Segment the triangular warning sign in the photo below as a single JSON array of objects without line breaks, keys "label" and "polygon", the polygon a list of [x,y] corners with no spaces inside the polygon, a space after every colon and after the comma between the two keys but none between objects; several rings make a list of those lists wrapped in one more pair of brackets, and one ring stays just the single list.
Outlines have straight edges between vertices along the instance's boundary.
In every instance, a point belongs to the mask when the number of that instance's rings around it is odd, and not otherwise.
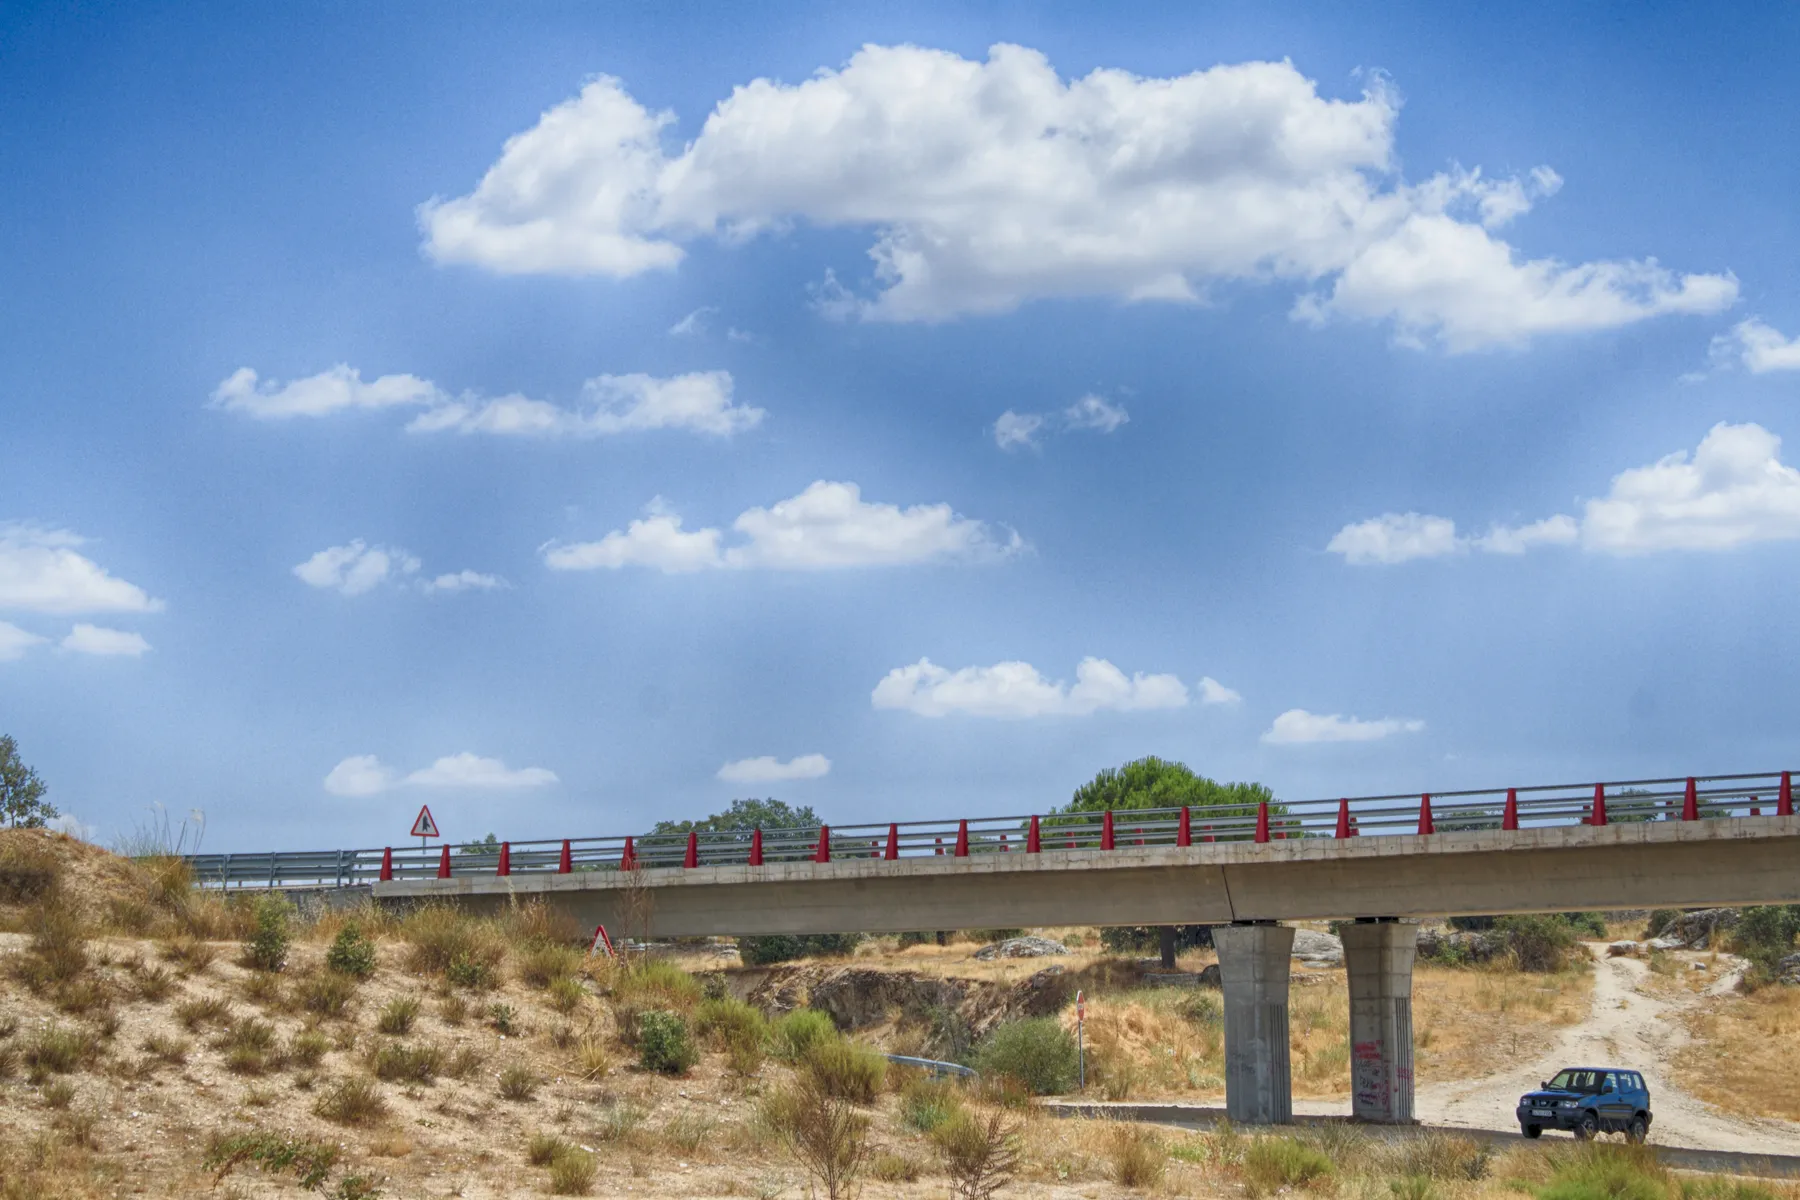
[{"label": "triangular warning sign", "polygon": [[425,838],[436,838],[441,836],[427,804],[422,806],[410,832],[410,836]]}]

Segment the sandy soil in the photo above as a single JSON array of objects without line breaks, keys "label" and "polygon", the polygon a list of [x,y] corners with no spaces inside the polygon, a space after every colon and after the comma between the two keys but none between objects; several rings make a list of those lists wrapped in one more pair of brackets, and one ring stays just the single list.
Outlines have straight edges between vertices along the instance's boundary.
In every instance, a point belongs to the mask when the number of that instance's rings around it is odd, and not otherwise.
[{"label": "sandy soil", "polygon": [[1654,1121],[1651,1141],[1694,1148],[1754,1153],[1792,1153],[1800,1144],[1800,1124],[1769,1118],[1746,1118],[1727,1115],[1677,1087],[1674,1066],[1675,1056],[1690,1039],[1680,1015],[1704,1000],[1706,994],[1721,995],[1734,984],[1736,964],[1719,955],[1726,972],[1699,994],[1645,988],[1649,968],[1641,959],[1605,957],[1604,942],[1587,944],[1596,959],[1592,1008],[1585,1022],[1561,1031],[1550,1050],[1484,1077],[1465,1082],[1429,1084],[1418,1089],[1416,1111],[1423,1122],[1507,1130],[1516,1127],[1514,1112],[1519,1094],[1564,1066],[1617,1064],[1641,1070],[1651,1087]]}]

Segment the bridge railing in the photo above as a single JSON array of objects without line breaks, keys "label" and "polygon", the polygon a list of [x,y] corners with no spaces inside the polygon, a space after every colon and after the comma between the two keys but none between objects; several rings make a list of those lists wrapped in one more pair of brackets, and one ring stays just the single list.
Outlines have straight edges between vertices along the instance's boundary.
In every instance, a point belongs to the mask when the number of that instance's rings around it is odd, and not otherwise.
[{"label": "bridge railing", "polygon": [[387,880],[813,862],[1105,851],[1136,846],[1177,846],[1355,836],[1444,833],[1474,829],[1517,830],[1578,824],[1607,824],[1792,814],[1791,771],[1747,774],[1294,801],[1249,805],[1064,813],[743,831],[722,831],[350,850],[190,855],[195,878],[203,887],[341,887]]}]

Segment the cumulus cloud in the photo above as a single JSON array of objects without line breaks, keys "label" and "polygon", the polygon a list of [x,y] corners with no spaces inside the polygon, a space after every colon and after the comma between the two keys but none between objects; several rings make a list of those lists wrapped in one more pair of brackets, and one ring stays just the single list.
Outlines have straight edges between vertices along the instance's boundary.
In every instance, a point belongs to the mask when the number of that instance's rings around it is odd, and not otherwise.
[{"label": "cumulus cloud", "polygon": [[[726,438],[759,425],[766,410],[734,402],[732,376],[726,371],[696,372],[665,378],[639,373],[597,376],[584,382],[578,404],[568,407],[518,394],[487,398],[470,392],[454,397],[433,383],[410,375],[387,375],[365,384],[356,369],[341,364],[317,375],[284,384],[274,381],[259,382],[256,371],[244,367],[222,382],[212,396],[214,406],[265,419],[325,416],[341,410],[408,407],[422,409],[405,427],[413,433],[447,432],[540,437],[598,437],[653,430],[679,429]],[[707,309],[698,311],[670,332],[676,332]]]},{"label": "cumulus cloud", "polygon": [[1738,365],[1756,375],[1778,371],[1800,370],[1800,337],[1787,337],[1761,320],[1753,317],[1740,322],[1727,332],[1714,337],[1710,349],[1712,361],[1721,366]]},{"label": "cumulus cloud", "polygon": [[736,518],[731,528],[742,540],[726,547],[723,532],[715,528],[690,530],[659,500],[653,502],[647,515],[595,542],[546,545],[544,557],[551,569],[579,570],[644,566],[675,574],[715,568],[800,570],[991,561],[1019,552],[1024,544],[1015,532],[1003,537],[984,523],[959,516],[947,504],[900,506],[862,501],[857,484],[817,481],[798,495],[766,507],[750,508]]},{"label": "cumulus cloud", "polygon": [[1377,720],[1365,720],[1333,714],[1327,715],[1315,714],[1302,709],[1291,709],[1277,716],[1269,729],[1262,734],[1261,741],[1270,744],[1305,744],[1327,742],[1361,742],[1379,740],[1398,733],[1412,733],[1424,730],[1423,720],[1386,718]]},{"label": "cumulus cloud", "polygon": [[1130,419],[1123,405],[1114,404],[1097,395],[1089,394],[1059,412],[1016,412],[1009,409],[998,418],[992,428],[994,439],[999,449],[1039,448],[1041,434],[1083,431],[1111,434]]},{"label": "cumulus cloud", "polygon": [[1200,700],[1203,705],[1224,705],[1235,704],[1241,701],[1242,697],[1240,693],[1207,675],[1199,681]]},{"label": "cumulus cloud", "polygon": [[452,432],[554,437],[597,437],[652,430],[681,429],[718,437],[729,437],[758,426],[766,414],[764,409],[733,403],[733,377],[725,371],[691,373],[664,379],[643,374],[603,375],[585,382],[579,407],[567,408],[517,395],[486,400],[464,399],[439,405],[415,417],[406,428],[414,433]]},{"label": "cumulus cloud", "polygon": [[0,662],[14,661],[20,658],[33,647],[43,643],[47,639],[4,621],[0,621]]},{"label": "cumulus cloud", "polygon": [[1400,563],[1418,558],[1437,557],[1462,551],[1464,544],[1456,534],[1454,522],[1445,518],[1410,512],[1405,514],[1389,513],[1343,527],[1327,544],[1326,551],[1343,555],[1347,562],[1355,565]]},{"label": "cumulus cloud", "polygon": [[421,585],[426,592],[450,592],[495,590],[510,586],[505,580],[495,575],[466,569],[456,573],[439,574]]},{"label": "cumulus cloud", "polygon": [[359,538],[348,544],[321,550],[291,569],[293,574],[311,587],[337,591],[344,596],[356,596],[367,592],[393,577],[418,571],[421,561],[404,551],[380,546],[369,546]]},{"label": "cumulus cloud", "polygon": [[891,670],[871,692],[874,708],[906,710],[929,718],[953,714],[1015,719],[1043,716],[1085,716],[1101,710],[1129,711],[1184,707],[1189,699],[1187,688],[1174,675],[1137,673],[1129,678],[1109,661],[1088,656],[1077,667],[1075,685],[1047,679],[1028,663],[1015,661],[951,671],[923,658],[917,663]]},{"label": "cumulus cloud", "polygon": [[79,622],[61,642],[62,648],[72,652],[97,656],[139,657],[151,650],[150,644],[139,633],[97,626]]},{"label": "cumulus cloud", "polygon": [[717,771],[717,778],[727,782],[745,784],[760,784],[820,778],[829,773],[831,761],[823,754],[806,754],[783,762],[772,756],[763,756],[727,762]]},{"label": "cumulus cloud", "polygon": [[275,380],[260,380],[256,370],[243,366],[219,384],[212,395],[212,406],[262,419],[283,419],[301,416],[322,416],[346,409],[375,409],[424,405],[441,402],[447,397],[432,383],[409,374],[385,375],[364,383],[359,370],[340,363],[326,371],[286,383]]},{"label": "cumulus cloud", "polygon": [[542,767],[510,769],[501,760],[463,752],[435,760],[431,765],[403,775],[397,770],[384,764],[374,755],[359,755],[344,758],[325,777],[324,786],[331,794],[348,797],[371,796],[399,787],[460,788],[494,790],[515,790],[549,785],[560,781],[555,773]]},{"label": "cumulus cloud", "polygon": [[1539,545],[1577,545],[1586,551],[1628,556],[1670,550],[1721,550],[1757,542],[1800,538],[1800,470],[1780,462],[1781,437],[1754,423],[1715,424],[1692,453],[1677,451],[1649,465],[1628,469],[1614,476],[1609,493],[1586,501],[1580,519],[1562,513],[1521,526],[1495,526],[1479,538],[1459,536],[1451,519],[1417,514],[1390,514],[1345,526],[1326,547],[1356,565],[1389,564],[1471,550],[1518,556]]},{"label": "cumulus cloud", "polygon": [[0,522],[0,608],[54,614],[94,612],[160,612],[165,605],[133,584],[117,578],[75,549],[87,540],[69,531],[16,522]]},{"label": "cumulus cloud", "polygon": [[1064,295],[1192,303],[1221,281],[1284,282],[1302,289],[1297,318],[1390,320],[1406,340],[1436,340],[1452,351],[1519,343],[1540,332],[1614,327],[1665,313],[1720,311],[1737,295],[1729,274],[1676,275],[1651,260],[1567,264],[1523,256],[1494,232],[1558,189],[1562,179],[1548,167],[1503,180],[1456,168],[1411,185],[1399,178],[1394,147],[1399,97],[1379,76],[1356,100],[1327,99],[1289,62],[1228,63],[1174,78],[1148,78],[1109,68],[1064,81],[1041,52],[1002,43],[982,62],[919,46],[866,46],[841,66],[792,85],[756,78],[718,103],[693,138],[672,153],[664,144],[675,114],[646,110],[615,77],[598,77],[511,139],[471,193],[420,205],[425,248],[435,259],[509,273],[632,275],[677,266],[688,242],[709,236],[729,245],[798,221],[870,231],[874,294],[859,297],[828,270],[813,299],[826,316],[920,321],[1007,310],[1034,299]]}]

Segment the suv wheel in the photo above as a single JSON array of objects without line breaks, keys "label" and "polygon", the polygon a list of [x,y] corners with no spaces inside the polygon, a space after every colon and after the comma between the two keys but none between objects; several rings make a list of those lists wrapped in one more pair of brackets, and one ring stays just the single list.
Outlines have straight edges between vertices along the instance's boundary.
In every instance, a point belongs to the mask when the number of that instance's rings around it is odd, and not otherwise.
[{"label": "suv wheel", "polygon": [[1637,1114],[1631,1120],[1627,1128],[1627,1138],[1631,1143],[1642,1144],[1647,1140],[1648,1132],[1648,1119],[1642,1114]]},{"label": "suv wheel", "polygon": [[1521,1124],[1521,1131],[1524,1137],[1530,1139],[1536,1139],[1540,1137],[1542,1133],[1542,1126],[1535,1124]]},{"label": "suv wheel", "polygon": [[1594,1111],[1589,1110],[1582,1113],[1573,1130],[1576,1139],[1586,1141],[1595,1137],[1599,1131],[1599,1123],[1597,1115]]}]

